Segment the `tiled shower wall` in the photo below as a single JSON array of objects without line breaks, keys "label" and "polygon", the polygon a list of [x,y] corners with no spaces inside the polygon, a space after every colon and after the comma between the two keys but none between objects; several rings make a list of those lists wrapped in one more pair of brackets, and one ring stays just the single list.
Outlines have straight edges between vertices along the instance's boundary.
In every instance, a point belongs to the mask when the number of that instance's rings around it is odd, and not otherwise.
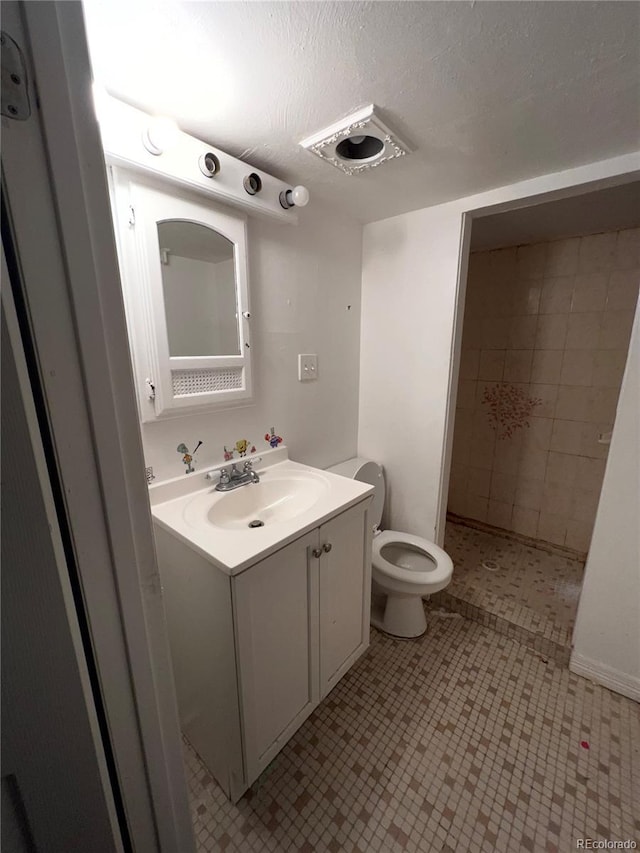
[{"label": "tiled shower wall", "polygon": [[448,510],[460,515],[583,552],[588,551],[608,450],[598,439],[612,430],[639,289],[640,273],[640,228],[471,254],[469,268]]}]

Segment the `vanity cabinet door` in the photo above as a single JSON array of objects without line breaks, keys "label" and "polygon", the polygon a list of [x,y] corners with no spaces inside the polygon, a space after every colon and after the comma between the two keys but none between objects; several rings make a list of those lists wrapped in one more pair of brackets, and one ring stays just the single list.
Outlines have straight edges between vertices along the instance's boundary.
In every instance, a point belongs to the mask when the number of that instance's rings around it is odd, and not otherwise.
[{"label": "vanity cabinet door", "polygon": [[252,783],[312,711],[319,701],[318,644],[318,562],[311,553],[318,543],[316,530],[290,544],[233,579],[236,643],[241,698],[247,783]]},{"label": "vanity cabinet door", "polygon": [[371,584],[371,534],[367,520],[367,511],[370,501],[367,499],[319,527],[319,545],[322,550],[319,577],[320,599],[320,694],[323,699],[369,645],[369,631]]}]

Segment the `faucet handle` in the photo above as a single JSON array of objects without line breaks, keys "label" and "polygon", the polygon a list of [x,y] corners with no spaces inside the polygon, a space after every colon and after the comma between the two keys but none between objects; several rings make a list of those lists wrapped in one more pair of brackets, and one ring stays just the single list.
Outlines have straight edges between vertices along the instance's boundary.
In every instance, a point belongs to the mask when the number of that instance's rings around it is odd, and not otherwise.
[{"label": "faucet handle", "polygon": [[244,466],[243,468],[244,472],[248,472],[252,471],[252,468],[253,464],[252,460],[247,460],[244,462]]},{"label": "faucet handle", "polygon": [[220,475],[219,484],[228,484],[230,481],[230,476],[229,472],[227,468],[223,468],[219,471]]}]

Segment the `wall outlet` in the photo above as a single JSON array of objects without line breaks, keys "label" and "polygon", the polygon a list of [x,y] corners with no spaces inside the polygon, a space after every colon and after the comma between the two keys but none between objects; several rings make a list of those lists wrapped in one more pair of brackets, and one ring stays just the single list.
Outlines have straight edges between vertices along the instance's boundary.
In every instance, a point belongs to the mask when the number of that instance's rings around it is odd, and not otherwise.
[{"label": "wall outlet", "polygon": [[301,381],[317,380],[318,369],[317,358],[317,354],[298,354],[298,379]]}]

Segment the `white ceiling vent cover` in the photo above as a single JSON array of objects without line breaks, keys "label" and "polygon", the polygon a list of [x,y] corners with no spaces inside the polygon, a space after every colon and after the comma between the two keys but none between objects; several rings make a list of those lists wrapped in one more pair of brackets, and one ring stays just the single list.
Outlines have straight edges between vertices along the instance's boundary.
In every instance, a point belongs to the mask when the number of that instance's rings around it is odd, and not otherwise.
[{"label": "white ceiling vent cover", "polygon": [[356,174],[376,167],[383,163],[410,153],[410,147],[376,115],[374,105],[369,105],[341,120],[301,141],[300,145],[322,159],[350,175]]}]

